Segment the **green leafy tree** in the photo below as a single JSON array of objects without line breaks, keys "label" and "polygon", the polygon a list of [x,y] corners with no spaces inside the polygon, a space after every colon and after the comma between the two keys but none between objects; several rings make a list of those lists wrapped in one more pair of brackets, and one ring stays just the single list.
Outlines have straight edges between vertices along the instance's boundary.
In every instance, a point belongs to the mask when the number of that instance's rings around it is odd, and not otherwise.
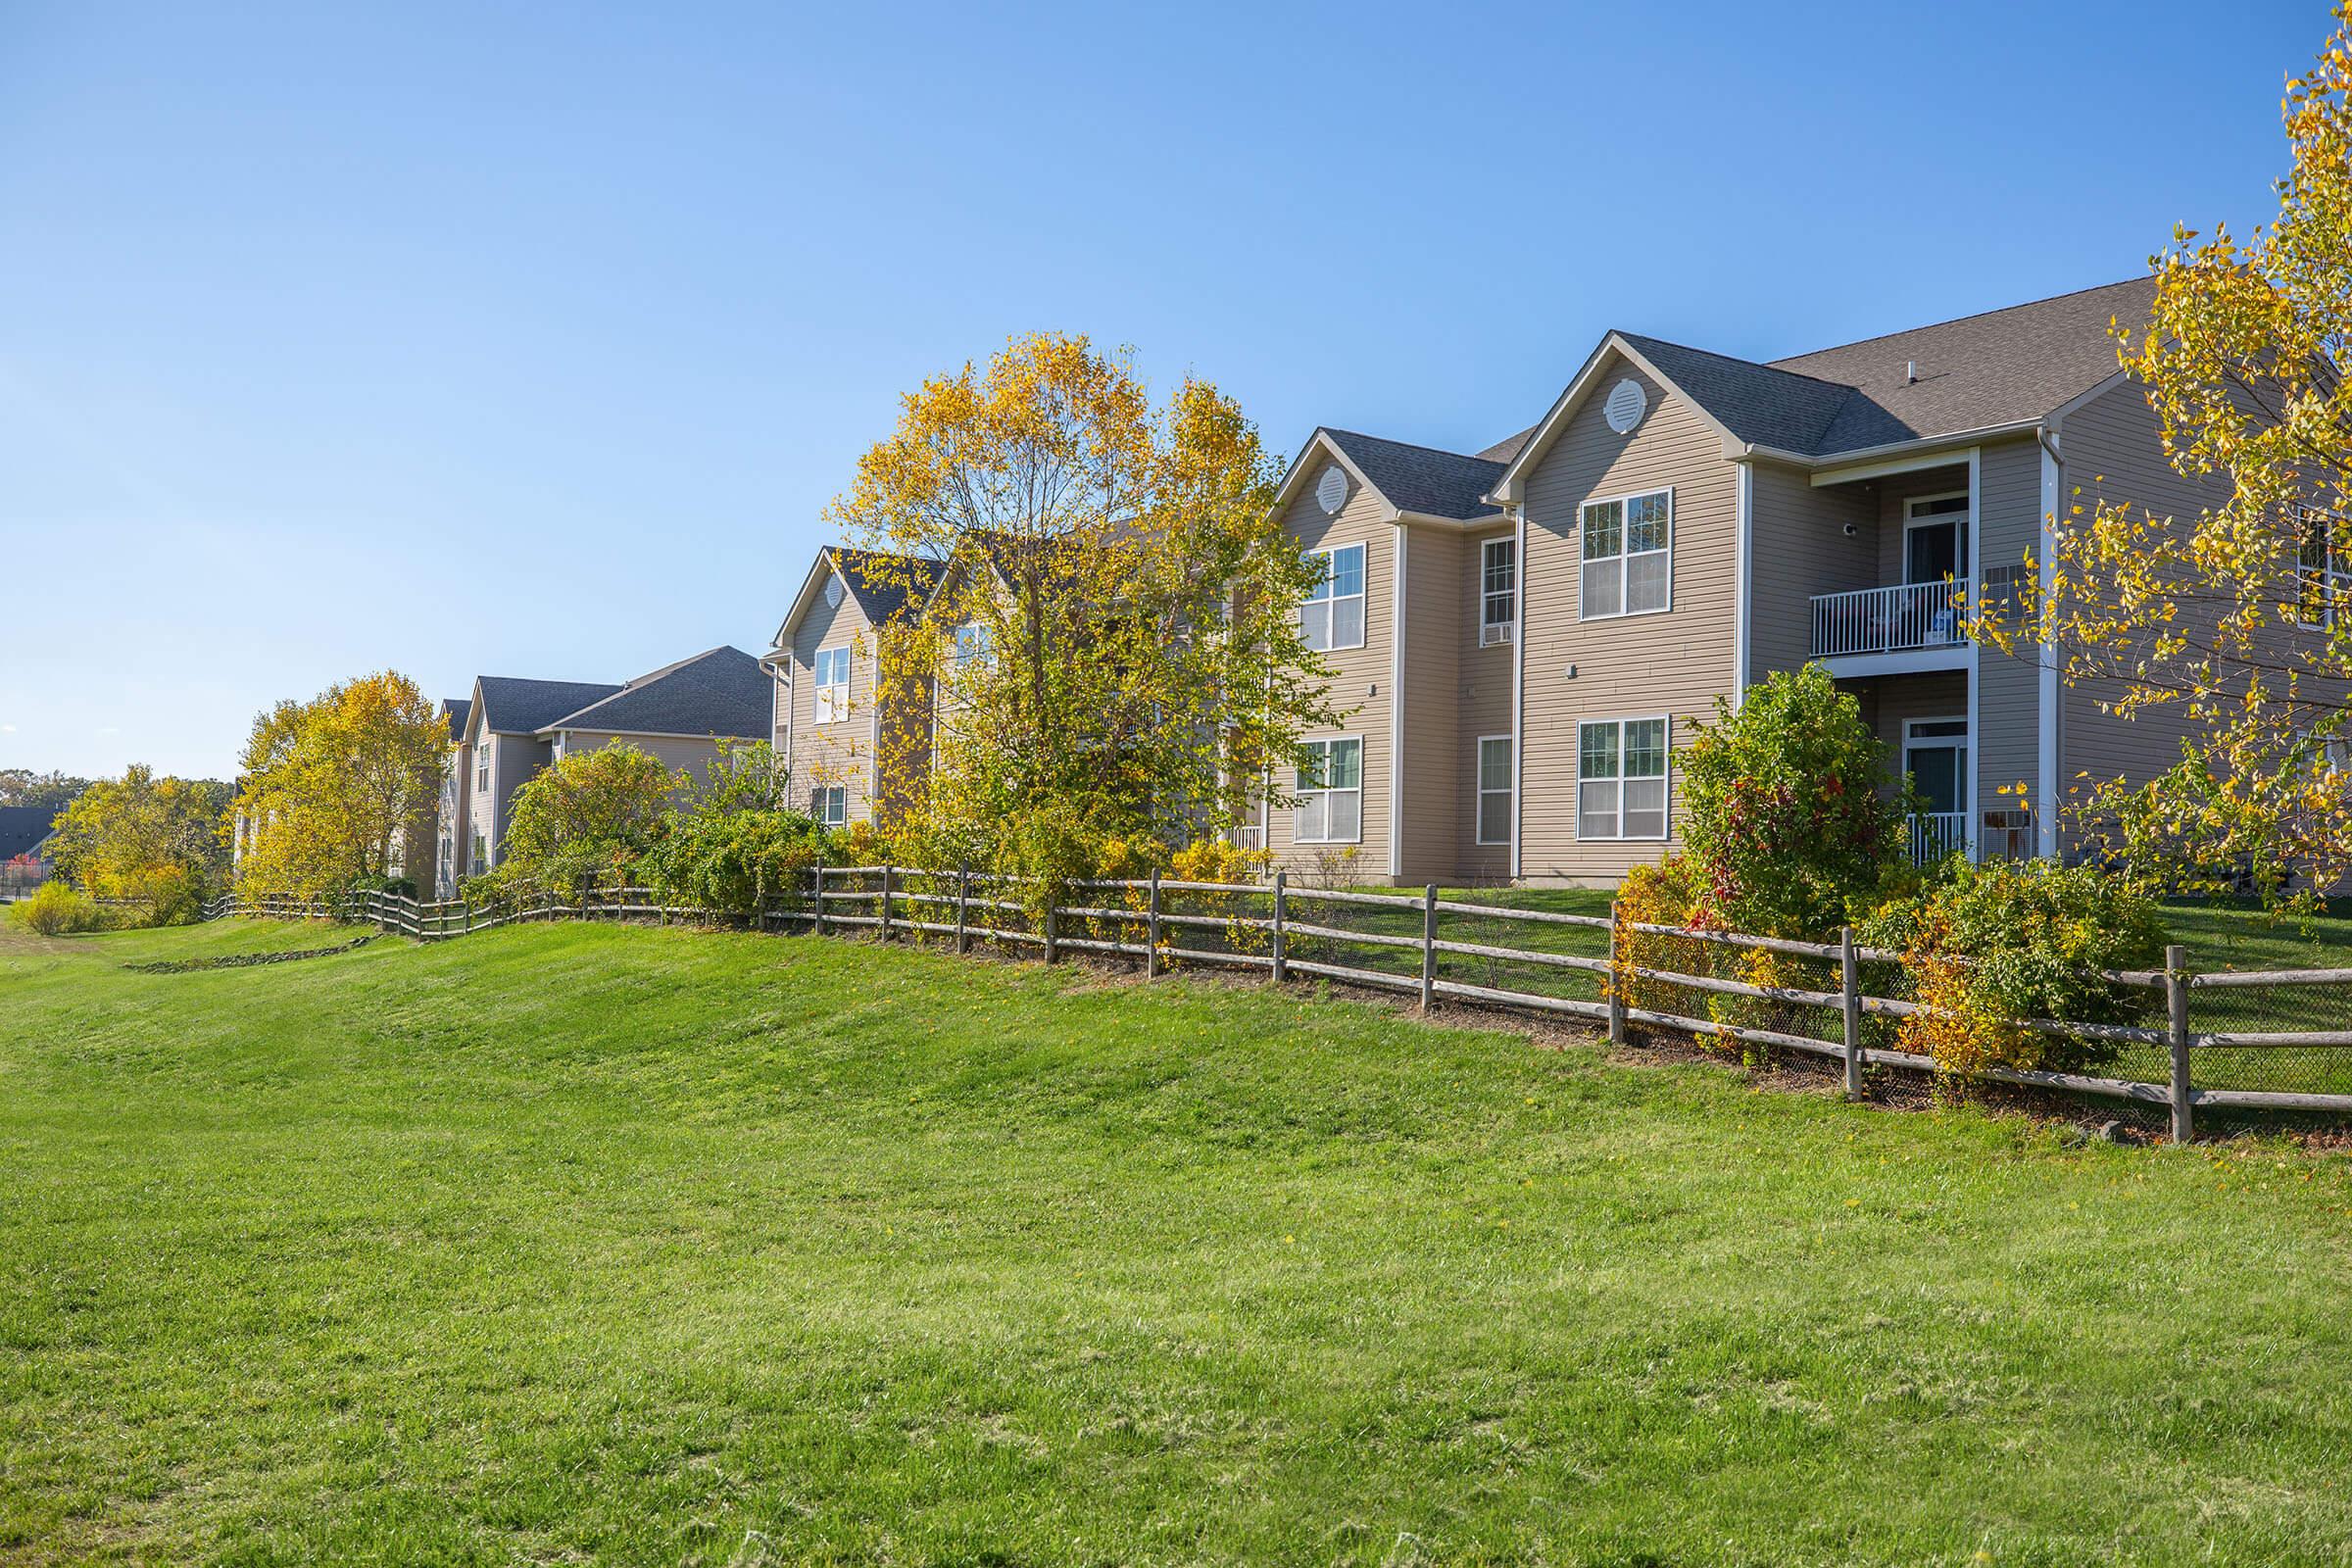
[{"label": "green leafy tree", "polygon": [[626,883],[638,860],[656,842],[674,794],[686,785],[684,774],[671,772],[659,760],[626,743],[615,742],[592,751],[567,753],[525,782],[515,793],[498,865],[485,881],[498,892],[571,891]]},{"label": "green leafy tree", "polygon": [[394,840],[417,814],[436,805],[447,741],[446,725],[413,681],[397,672],[381,672],[331,687],[309,702],[285,701],[257,718],[242,759],[244,780],[234,808],[249,829],[236,875],[245,891],[316,895],[384,878]]},{"label": "green leafy tree", "polygon": [[0,768],[0,807],[41,807],[53,811],[61,810],[89,784],[89,780],[53,771],[41,773],[25,768]]},{"label": "green leafy tree", "polygon": [[1236,404],[1207,382],[1188,378],[1159,409],[1124,359],[1097,352],[1085,337],[1037,332],[1013,339],[983,371],[968,365],[906,395],[898,430],[867,453],[831,514],[853,537],[899,560],[945,564],[946,577],[884,641],[883,773],[915,782],[907,812],[922,825],[922,853],[1036,873],[1089,866],[1104,843],[1213,834],[1242,820],[1252,789],[1304,760],[1301,735],[1333,721],[1321,661],[1303,645],[1296,610],[1314,573],[1270,513],[1277,469]]},{"label": "green leafy tree", "polygon": [[157,775],[150,767],[133,764],[121,780],[98,780],[80,791],[55,819],[51,849],[58,871],[93,897],[130,902],[151,922],[193,918],[203,901],[218,891],[225,877],[227,857],[220,829],[229,791],[220,783]]},{"label": "green leafy tree", "polygon": [[1875,889],[1904,858],[1905,800],[1887,775],[1885,747],[1862,719],[1857,705],[1818,664],[1777,673],[1747,691],[1739,709],[1719,698],[1714,721],[1703,725],[1679,760],[1685,815],[1681,829],[1688,858],[1694,864],[1706,918],[1730,929],[1807,940],[1819,939],[1842,922],[1850,899]]}]

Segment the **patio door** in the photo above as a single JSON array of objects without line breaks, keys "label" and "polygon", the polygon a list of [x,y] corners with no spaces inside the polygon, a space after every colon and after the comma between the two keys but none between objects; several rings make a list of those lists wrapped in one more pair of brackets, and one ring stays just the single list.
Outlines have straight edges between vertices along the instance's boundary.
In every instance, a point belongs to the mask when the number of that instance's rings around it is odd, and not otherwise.
[{"label": "patio door", "polygon": [[1932,583],[1968,575],[1970,497],[1965,493],[1912,498],[1905,505],[1905,582]]},{"label": "patio door", "polygon": [[1914,858],[1928,864],[1966,849],[1969,812],[1969,725],[1965,717],[1909,720],[1904,730],[1903,766],[1920,799],[1921,818],[1914,824]]}]

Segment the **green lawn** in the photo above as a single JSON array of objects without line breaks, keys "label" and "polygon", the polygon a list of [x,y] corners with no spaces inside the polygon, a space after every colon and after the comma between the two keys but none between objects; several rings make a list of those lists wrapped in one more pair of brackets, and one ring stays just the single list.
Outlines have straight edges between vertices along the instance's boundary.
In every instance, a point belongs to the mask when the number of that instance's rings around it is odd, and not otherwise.
[{"label": "green lawn", "polygon": [[0,1562],[780,1562],[2343,1563],[2352,1547],[2352,1160],[2265,1144],[2186,1150],[2067,1145],[2055,1131],[1961,1109],[1902,1115],[1749,1087],[1722,1068],[1627,1066],[1500,1032],[1435,1029],[1380,1007],[1200,981],[1138,982],[821,941],[556,924],[255,968],[142,976],[123,961],[318,942],[318,930],[232,923],[0,949]]}]

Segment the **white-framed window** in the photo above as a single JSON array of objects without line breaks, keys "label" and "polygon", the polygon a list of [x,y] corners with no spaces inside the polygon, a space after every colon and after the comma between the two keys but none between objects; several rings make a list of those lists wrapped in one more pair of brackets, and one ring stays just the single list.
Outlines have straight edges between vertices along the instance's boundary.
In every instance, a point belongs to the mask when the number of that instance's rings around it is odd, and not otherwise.
[{"label": "white-framed window", "polygon": [[1672,490],[1665,489],[1585,504],[1580,510],[1582,548],[1580,619],[1667,612],[1671,606]]},{"label": "white-framed window", "polygon": [[1578,822],[1577,835],[1580,840],[1663,840],[1668,825],[1670,720],[1664,716],[1653,717],[1585,721],[1579,725]]},{"label": "white-framed window", "polygon": [[2332,626],[2338,615],[2352,614],[2352,519],[2319,508],[2300,508],[2301,533],[2299,551],[2299,619],[2324,628]]},{"label": "white-framed window", "polygon": [[1513,642],[1518,616],[1516,539],[1510,536],[1484,541],[1481,552],[1481,647]]},{"label": "white-framed window", "polygon": [[1303,745],[1309,760],[1296,771],[1297,805],[1294,809],[1294,841],[1299,843],[1355,843],[1361,840],[1362,775],[1362,740],[1358,736],[1306,741]]},{"label": "white-framed window", "polygon": [[1477,805],[1476,842],[1481,845],[1504,845],[1511,841],[1513,795],[1513,736],[1507,735],[1479,737],[1476,756]]},{"label": "white-framed window", "polygon": [[474,787],[477,792],[487,792],[491,785],[493,745],[486,735],[475,747],[475,768]]},{"label": "white-framed window", "polygon": [[479,875],[485,873],[489,868],[488,851],[485,836],[478,828],[471,833],[470,852],[470,874]]},{"label": "white-framed window", "polygon": [[1315,651],[1361,648],[1365,645],[1365,545],[1358,543],[1308,552],[1309,562],[1319,565],[1318,580],[1299,606],[1299,623],[1305,647]]},{"label": "white-framed window", "polygon": [[852,649],[845,646],[817,650],[813,659],[814,722],[819,723],[835,722],[849,717],[850,707]]},{"label": "white-framed window", "polygon": [[838,828],[847,824],[847,787],[831,786],[812,789],[810,801],[810,815],[821,825]]},{"label": "white-framed window", "polygon": [[953,634],[952,658],[956,668],[958,672],[987,663],[992,654],[992,636],[989,626],[978,624],[964,624],[956,627]]}]

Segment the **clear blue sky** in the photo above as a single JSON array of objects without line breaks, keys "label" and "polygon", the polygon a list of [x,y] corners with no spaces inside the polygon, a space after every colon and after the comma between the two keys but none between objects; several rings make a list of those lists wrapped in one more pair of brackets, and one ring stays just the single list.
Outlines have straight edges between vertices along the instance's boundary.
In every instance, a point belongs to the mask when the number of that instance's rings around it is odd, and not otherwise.
[{"label": "clear blue sky", "polygon": [[1774,357],[2135,274],[2177,221],[2262,220],[2283,160],[2278,88],[2328,31],[2320,4],[1806,7],[1802,22],[1751,4],[1305,9],[649,6],[626,18],[574,7],[107,6],[0,6],[0,763],[108,773],[132,760],[224,777],[256,710],[372,667],[409,670],[435,696],[464,694],[476,672],[613,681],[719,642],[761,652],[822,535],[817,515],[914,381],[1040,326],[1129,344],[1157,385],[1192,369],[1222,382],[1287,455],[1318,421],[1472,449],[1534,420],[1604,329],[1619,325],[1744,356]]}]

